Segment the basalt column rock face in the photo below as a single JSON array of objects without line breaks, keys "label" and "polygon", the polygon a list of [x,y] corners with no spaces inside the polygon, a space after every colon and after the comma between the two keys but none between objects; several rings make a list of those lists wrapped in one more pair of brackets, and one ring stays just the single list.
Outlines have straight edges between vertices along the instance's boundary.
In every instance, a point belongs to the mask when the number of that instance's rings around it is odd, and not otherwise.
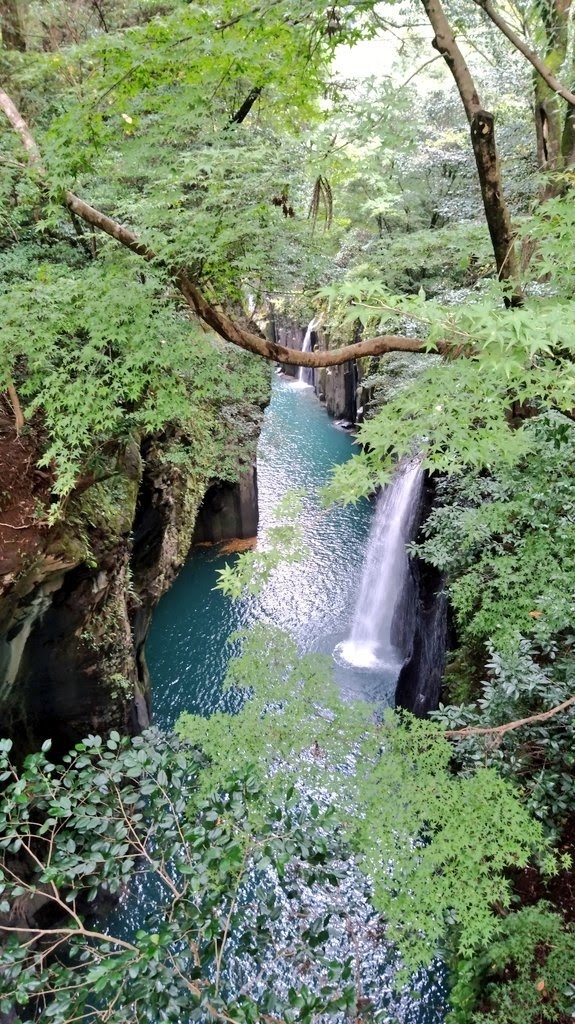
[{"label": "basalt column rock face", "polygon": [[23,495],[15,490],[18,508],[5,503],[1,516],[12,546],[0,544],[0,734],[14,739],[17,755],[25,754],[50,737],[56,757],[88,733],[105,733],[114,727],[123,732],[137,732],[149,724],[148,681],[143,648],[153,608],[179,571],[190,549],[200,507],[205,496],[199,531],[215,540],[254,535],[257,529],[257,487],[254,462],[263,409],[249,406],[243,426],[244,443],[235,483],[218,483],[197,468],[192,449],[183,461],[171,458],[175,442],[181,455],[182,438],[149,439],[139,451],[135,445],[104,482],[93,485],[69,502],[64,520],[52,527],[34,525],[33,516],[26,514],[26,528],[20,524]]},{"label": "basalt column rock face", "polygon": [[[353,360],[342,364],[327,368],[323,368],[315,371],[315,383],[316,391],[320,400],[325,402],[328,414],[350,425],[354,425],[358,419],[357,397],[359,385],[361,378],[361,367]],[[319,350],[326,350],[330,347],[327,336],[322,330],[318,329],[317,334]]]},{"label": "basalt column rock face", "polygon": [[[396,706],[406,709],[419,717],[423,717],[438,706],[444,669],[448,634],[447,599],[444,589],[444,580],[440,572],[430,565],[417,558],[411,558],[410,571],[394,620],[394,641],[406,654],[397,682],[395,698]],[[433,484],[428,481],[422,495],[418,519],[423,522],[431,510],[434,493]]]},{"label": "basalt column rock face", "polygon": [[62,575],[45,580],[32,594],[30,606],[41,609],[20,631],[19,657],[13,660],[14,673],[8,679],[14,700],[8,717],[14,734],[16,724],[24,733],[24,746],[33,746],[47,737],[53,739],[56,754],[64,751],[88,733],[104,733],[115,727],[126,731],[131,727],[130,714],[136,690],[128,609],[125,594],[129,550],[116,548],[110,561],[101,561],[97,572],[82,563]]},{"label": "basalt column rock face", "polygon": [[447,638],[447,599],[443,589],[443,582],[441,575],[417,559],[412,566],[414,587],[412,591],[411,618],[412,630],[409,651],[400,671],[395,694],[396,706],[406,709],[421,718],[438,706],[444,669]]},{"label": "basalt column rock face", "polygon": [[[327,368],[314,369],[308,368],[302,369],[296,366],[285,364],[281,365],[282,372],[313,386],[320,401],[325,402],[328,414],[352,427],[358,420],[357,400],[359,383],[361,379],[361,369],[355,360],[343,364]],[[321,328],[319,319],[313,320],[305,327],[299,325],[275,311],[267,324],[266,335],[271,340],[288,348],[299,351],[304,349],[324,351],[331,347],[327,333]]]},{"label": "basalt column rock face", "polygon": [[[279,314],[274,313],[273,319],[270,324],[270,330],[265,332],[271,334],[271,340],[280,345],[289,348],[300,351],[302,350],[305,334],[305,329]],[[299,375],[299,367],[291,364],[281,365],[282,371],[287,375],[297,379]]]},{"label": "basalt column rock face", "polygon": [[317,371],[317,391],[319,399],[325,402],[328,413],[336,419],[345,421],[351,425],[355,424],[357,419],[356,399],[358,383],[358,369],[354,360],[346,363]]},{"label": "basalt column rock face", "polygon": [[246,469],[237,483],[216,482],[208,490],[200,507],[196,523],[193,539],[194,544],[205,543],[218,543],[223,540],[256,538],[258,522],[258,513],[257,473],[255,464]]},{"label": "basalt column rock face", "polygon": [[[31,451],[28,470],[14,483],[2,512],[3,529],[17,530],[18,544],[0,544],[4,557],[0,562],[0,732],[14,740],[17,754],[24,754],[49,737],[57,755],[89,733],[128,728],[137,685],[132,650],[129,612],[131,529],[141,473],[139,453],[131,447],[117,457],[113,474],[70,497],[64,515],[53,526],[37,518],[26,506],[34,491],[34,463]],[[49,487],[43,497],[44,508],[49,508]],[[15,448],[13,442],[3,455]]]},{"label": "basalt column rock face", "polygon": [[144,648],[152,613],[157,602],[170,586],[183,564],[193,543],[212,543],[239,538],[255,537],[258,525],[257,480],[255,461],[255,448],[263,414],[260,409],[258,416],[252,419],[253,433],[251,449],[253,459],[245,460],[236,482],[204,480],[199,488],[196,475],[178,472],[175,479],[173,467],[166,463],[159,449],[147,451],[146,465],[134,521],[131,565],[135,595],[132,600],[130,615],[138,682],[143,693],[149,694],[149,680]]}]

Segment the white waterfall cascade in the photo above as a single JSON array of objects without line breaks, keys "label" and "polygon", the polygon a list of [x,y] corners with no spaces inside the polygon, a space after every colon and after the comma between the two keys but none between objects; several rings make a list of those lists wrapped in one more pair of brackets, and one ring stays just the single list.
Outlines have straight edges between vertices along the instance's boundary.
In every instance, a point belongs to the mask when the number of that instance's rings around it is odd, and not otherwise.
[{"label": "white waterfall cascade", "polygon": [[392,644],[391,635],[394,613],[404,587],[409,569],[406,544],[410,541],[423,484],[423,471],[419,457],[399,464],[391,481],[378,496],[375,517],[369,534],[359,593],[349,638],[337,646],[334,654],[336,658],[358,668],[367,669],[392,668],[399,665],[403,654]]},{"label": "white waterfall cascade", "polygon": [[[310,367],[306,367],[300,366],[298,374],[298,382],[302,385],[313,386],[313,369]],[[312,333],[317,325],[316,319],[312,319],[307,327],[302,346],[302,352],[307,352],[311,351]]]}]

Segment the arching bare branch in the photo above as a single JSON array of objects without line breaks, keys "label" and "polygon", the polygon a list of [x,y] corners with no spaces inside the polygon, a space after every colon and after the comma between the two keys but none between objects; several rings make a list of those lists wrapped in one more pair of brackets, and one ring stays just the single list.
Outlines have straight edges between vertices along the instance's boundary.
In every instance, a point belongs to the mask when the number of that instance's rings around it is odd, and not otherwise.
[{"label": "arching bare branch", "polygon": [[540,713],[495,727],[468,727],[455,730],[447,730],[444,734],[447,738],[459,739],[477,735],[486,735],[499,736],[519,728],[523,726],[546,721],[575,704],[575,695],[559,705],[545,712]]},{"label": "arching bare branch", "polygon": [[[319,368],[338,365],[353,359],[396,351],[413,352],[425,352],[429,349],[424,341],[396,335],[385,335],[336,349],[324,351],[302,352],[278,345],[242,327],[208,301],[182,267],[172,266],[167,268],[186,302],[198,317],[226,341],[269,360],[286,364]],[[70,190],[64,194],[64,203],[75,216],[102,231],[148,262],[164,265],[160,256],[137,237],[133,231],[89,204]],[[27,124],[8,95],[0,89],[0,106],[25,146],[31,164],[43,173],[40,152]],[[438,342],[434,351],[444,353],[450,346]]]},{"label": "arching bare branch", "polygon": [[518,51],[523,54],[550,88],[572,106],[575,106],[575,94],[571,91],[558,80],[549,68],[494,8],[491,0],[474,0],[475,4],[482,9],[489,18]]}]

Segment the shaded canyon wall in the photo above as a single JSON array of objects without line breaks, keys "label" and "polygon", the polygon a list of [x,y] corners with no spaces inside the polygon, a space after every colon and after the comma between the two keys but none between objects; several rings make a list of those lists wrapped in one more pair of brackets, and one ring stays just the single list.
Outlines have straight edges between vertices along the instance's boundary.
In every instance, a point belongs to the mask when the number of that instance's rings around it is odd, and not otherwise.
[{"label": "shaded canyon wall", "polygon": [[[444,578],[439,571],[419,558],[411,557],[409,561],[409,573],[400,599],[397,606],[392,627],[392,640],[405,654],[397,682],[395,696],[396,706],[406,709],[421,718],[439,705],[448,639],[448,605]],[[416,519],[416,533],[429,514],[433,505],[435,490],[433,482],[427,476]]]},{"label": "shaded canyon wall", "polygon": [[[129,474],[122,469],[110,483],[98,484],[66,509],[66,523],[50,529],[36,529],[36,542],[28,552],[23,542],[0,565],[0,735],[12,737],[18,756],[51,737],[57,755],[86,735],[115,729],[134,732],[149,724],[148,681],[143,649],[153,607],[175,578],[195,539],[214,540],[253,537],[257,529],[257,488],[255,452],[263,411],[252,412],[252,458],[244,462],[234,483],[203,478],[191,467],[174,466],[165,456],[165,443],[150,441],[132,455]],[[107,515],[96,515],[97,507],[106,507]]]}]

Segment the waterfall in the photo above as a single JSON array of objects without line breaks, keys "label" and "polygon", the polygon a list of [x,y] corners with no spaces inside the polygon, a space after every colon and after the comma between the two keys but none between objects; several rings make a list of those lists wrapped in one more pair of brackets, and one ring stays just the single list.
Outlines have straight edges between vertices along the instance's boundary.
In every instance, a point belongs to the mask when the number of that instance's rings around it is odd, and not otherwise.
[{"label": "waterfall", "polygon": [[[309,386],[313,386],[313,369],[310,367],[306,367],[300,366],[298,374],[298,380],[300,384],[304,384]],[[312,333],[316,325],[315,319],[312,319],[309,323],[307,327],[302,346],[302,352],[307,352],[311,351]]]},{"label": "waterfall", "polygon": [[423,482],[422,461],[418,458],[403,462],[397,467],[394,477],[378,497],[375,517],[370,531],[362,573],[359,593],[349,638],[337,646],[335,653],[338,658],[358,668],[373,669],[401,664],[404,654],[393,643],[393,619],[397,604],[401,597],[409,571],[408,557],[405,548],[411,537]]}]

